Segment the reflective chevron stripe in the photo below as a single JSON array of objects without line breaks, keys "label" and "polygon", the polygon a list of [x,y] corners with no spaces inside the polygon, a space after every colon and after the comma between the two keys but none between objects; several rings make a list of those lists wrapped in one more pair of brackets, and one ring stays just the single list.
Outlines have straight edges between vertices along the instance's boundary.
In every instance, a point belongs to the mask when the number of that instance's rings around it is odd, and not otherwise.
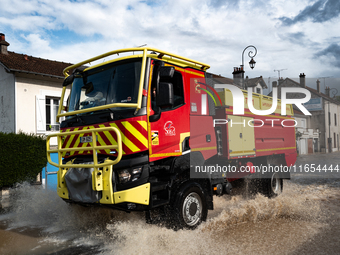
[{"label": "reflective chevron stripe", "polygon": [[[147,129],[147,122],[142,120],[135,121],[124,121],[113,123],[107,123],[82,127],[64,129],[60,132],[66,132],[82,130],[90,130],[98,128],[107,127],[111,126],[116,128],[120,131],[122,140],[122,154],[127,155],[138,152],[148,150]],[[63,157],[67,157],[75,155],[93,154],[91,150],[86,150],[87,147],[90,147],[90,143],[88,142],[81,143],[80,139],[84,136],[88,136],[90,134],[86,133],[87,134],[81,134],[69,135],[63,138],[62,148],[84,148],[84,151],[72,151],[63,153]],[[104,146],[112,144],[115,145],[117,144],[117,138],[115,133],[110,131],[105,131],[103,132],[99,132],[97,136],[97,144]],[[97,153],[111,155],[109,148],[104,150],[101,150]]]}]

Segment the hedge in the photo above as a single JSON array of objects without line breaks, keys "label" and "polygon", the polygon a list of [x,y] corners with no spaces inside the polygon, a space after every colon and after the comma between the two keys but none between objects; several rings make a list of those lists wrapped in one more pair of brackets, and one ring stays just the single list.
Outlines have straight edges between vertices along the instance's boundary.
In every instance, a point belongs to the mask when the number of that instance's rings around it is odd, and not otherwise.
[{"label": "hedge", "polygon": [[16,182],[31,181],[35,180],[37,176],[47,164],[46,151],[46,142],[44,137],[33,134],[17,133],[19,134],[9,133],[4,133],[0,132],[0,188],[13,186]]}]

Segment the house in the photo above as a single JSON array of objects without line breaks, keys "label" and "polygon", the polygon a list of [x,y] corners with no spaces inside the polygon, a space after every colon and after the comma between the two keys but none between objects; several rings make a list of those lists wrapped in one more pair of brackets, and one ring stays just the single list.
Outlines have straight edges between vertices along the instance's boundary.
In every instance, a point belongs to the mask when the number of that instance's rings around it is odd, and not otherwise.
[{"label": "house", "polygon": [[262,77],[262,76],[249,79],[247,75],[245,79],[244,80],[244,75],[245,71],[244,71],[243,67],[237,68],[239,67],[234,67],[233,76],[233,84],[241,88],[246,90],[250,87],[252,88],[252,92],[260,94],[263,94],[263,89],[264,89],[268,88],[265,82]]},{"label": "house", "polygon": [[264,89],[268,88],[265,82],[262,77],[262,76],[249,79],[247,75],[246,77],[247,78],[243,81],[241,76],[244,71],[243,71],[239,68],[234,68],[233,77],[233,79],[227,78],[220,75],[213,74],[207,72],[206,76],[207,78],[207,83],[212,86],[216,84],[231,84],[243,89],[243,82],[244,84],[246,91],[248,87],[252,87],[252,92],[260,94],[263,94],[263,89]]},{"label": "house", "polygon": [[294,113],[294,118],[296,122],[296,134],[297,152],[300,154],[310,154],[321,151],[320,150],[319,139],[319,129],[316,129],[310,128],[311,124],[311,120],[310,116],[308,116],[304,115],[301,111],[295,108],[293,109]]},{"label": "house", "polygon": [[[297,113],[295,117],[297,124],[297,139],[300,153],[306,151],[310,153],[312,152],[330,152],[339,150],[339,139],[340,127],[339,122],[340,106],[340,102],[330,97],[330,89],[326,88],[326,94],[321,93],[319,80],[317,83],[317,90],[306,86],[305,77],[305,73],[300,73],[300,83],[288,78],[279,80],[279,84],[273,82],[273,87],[278,87],[278,98],[281,98],[281,87],[301,87],[310,91],[311,95],[311,100],[303,105],[312,115],[306,116],[297,110],[295,105],[293,111]],[[288,93],[287,98],[302,98],[306,95],[299,93]],[[269,96],[273,95],[271,91],[268,95]],[[313,145],[313,150],[310,149]]]},{"label": "house", "polygon": [[268,88],[265,82],[262,77],[262,76],[249,79],[247,75],[245,81],[245,87],[247,90],[250,86],[252,88],[252,92],[260,94],[263,94],[263,89],[267,89]]},{"label": "house", "polygon": [[[215,84],[233,84],[233,79],[227,78],[220,75],[212,74],[214,73],[208,73],[207,71],[206,76],[206,83],[211,86],[214,87],[215,87]],[[218,89],[216,90],[220,91],[220,89]]]},{"label": "house", "polygon": [[17,133],[20,131],[27,133],[42,134],[47,134],[59,130],[59,123],[56,123],[56,116],[60,100],[63,78],[64,80],[63,70],[72,64],[43,59],[13,52],[7,50],[10,44],[6,42],[4,34],[0,34],[0,132],[12,132]]}]

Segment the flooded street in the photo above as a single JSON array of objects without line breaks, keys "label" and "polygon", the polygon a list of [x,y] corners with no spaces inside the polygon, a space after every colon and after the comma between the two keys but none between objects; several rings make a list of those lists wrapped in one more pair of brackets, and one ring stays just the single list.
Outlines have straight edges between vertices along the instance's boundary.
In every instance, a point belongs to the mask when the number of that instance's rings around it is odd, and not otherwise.
[{"label": "flooded street", "polygon": [[[193,231],[184,230],[174,231],[161,226],[145,224],[144,213],[126,213],[107,209],[72,206],[62,201],[54,191],[41,189],[35,186],[23,185],[15,190],[11,210],[0,213],[0,254],[214,254],[334,254],[340,252],[340,173],[333,172],[326,176],[322,174],[300,173],[292,173],[292,180],[284,182],[284,191],[282,195],[274,199],[268,199],[260,195],[252,199],[248,199],[240,195],[214,197],[215,210],[208,213],[208,220],[197,229]],[[300,156],[296,165],[310,163],[340,165],[340,153]]]}]

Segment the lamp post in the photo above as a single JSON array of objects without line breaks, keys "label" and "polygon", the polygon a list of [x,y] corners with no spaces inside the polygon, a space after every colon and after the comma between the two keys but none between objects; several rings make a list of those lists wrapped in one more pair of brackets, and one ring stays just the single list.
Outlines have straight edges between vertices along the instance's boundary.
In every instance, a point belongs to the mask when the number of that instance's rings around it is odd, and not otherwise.
[{"label": "lamp post", "polygon": [[249,45],[243,50],[242,55],[242,63],[241,67],[242,75],[242,88],[245,89],[244,76],[244,55],[245,51],[249,48],[253,48],[255,50],[254,54],[251,50],[248,52],[249,59],[250,57],[251,59],[249,62],[250,68],[252,69],[254,68],[256,63],[254,59],[257,53],[257,50],[255,46],[251,45]]},{"label": "lamp post", "polygon": [[[329,129],[328,146],[329,152],[332,152],[332,145],[331,130],[330,125],[331,127],[331,120],[330,105],[330,101],[328,101],[328,121]],[[335,88],[328,88],[329,90],[329,95],[332,90],[335,90],[332,93],[334,98],[336,94],[337,96],[338,90]]]}]

